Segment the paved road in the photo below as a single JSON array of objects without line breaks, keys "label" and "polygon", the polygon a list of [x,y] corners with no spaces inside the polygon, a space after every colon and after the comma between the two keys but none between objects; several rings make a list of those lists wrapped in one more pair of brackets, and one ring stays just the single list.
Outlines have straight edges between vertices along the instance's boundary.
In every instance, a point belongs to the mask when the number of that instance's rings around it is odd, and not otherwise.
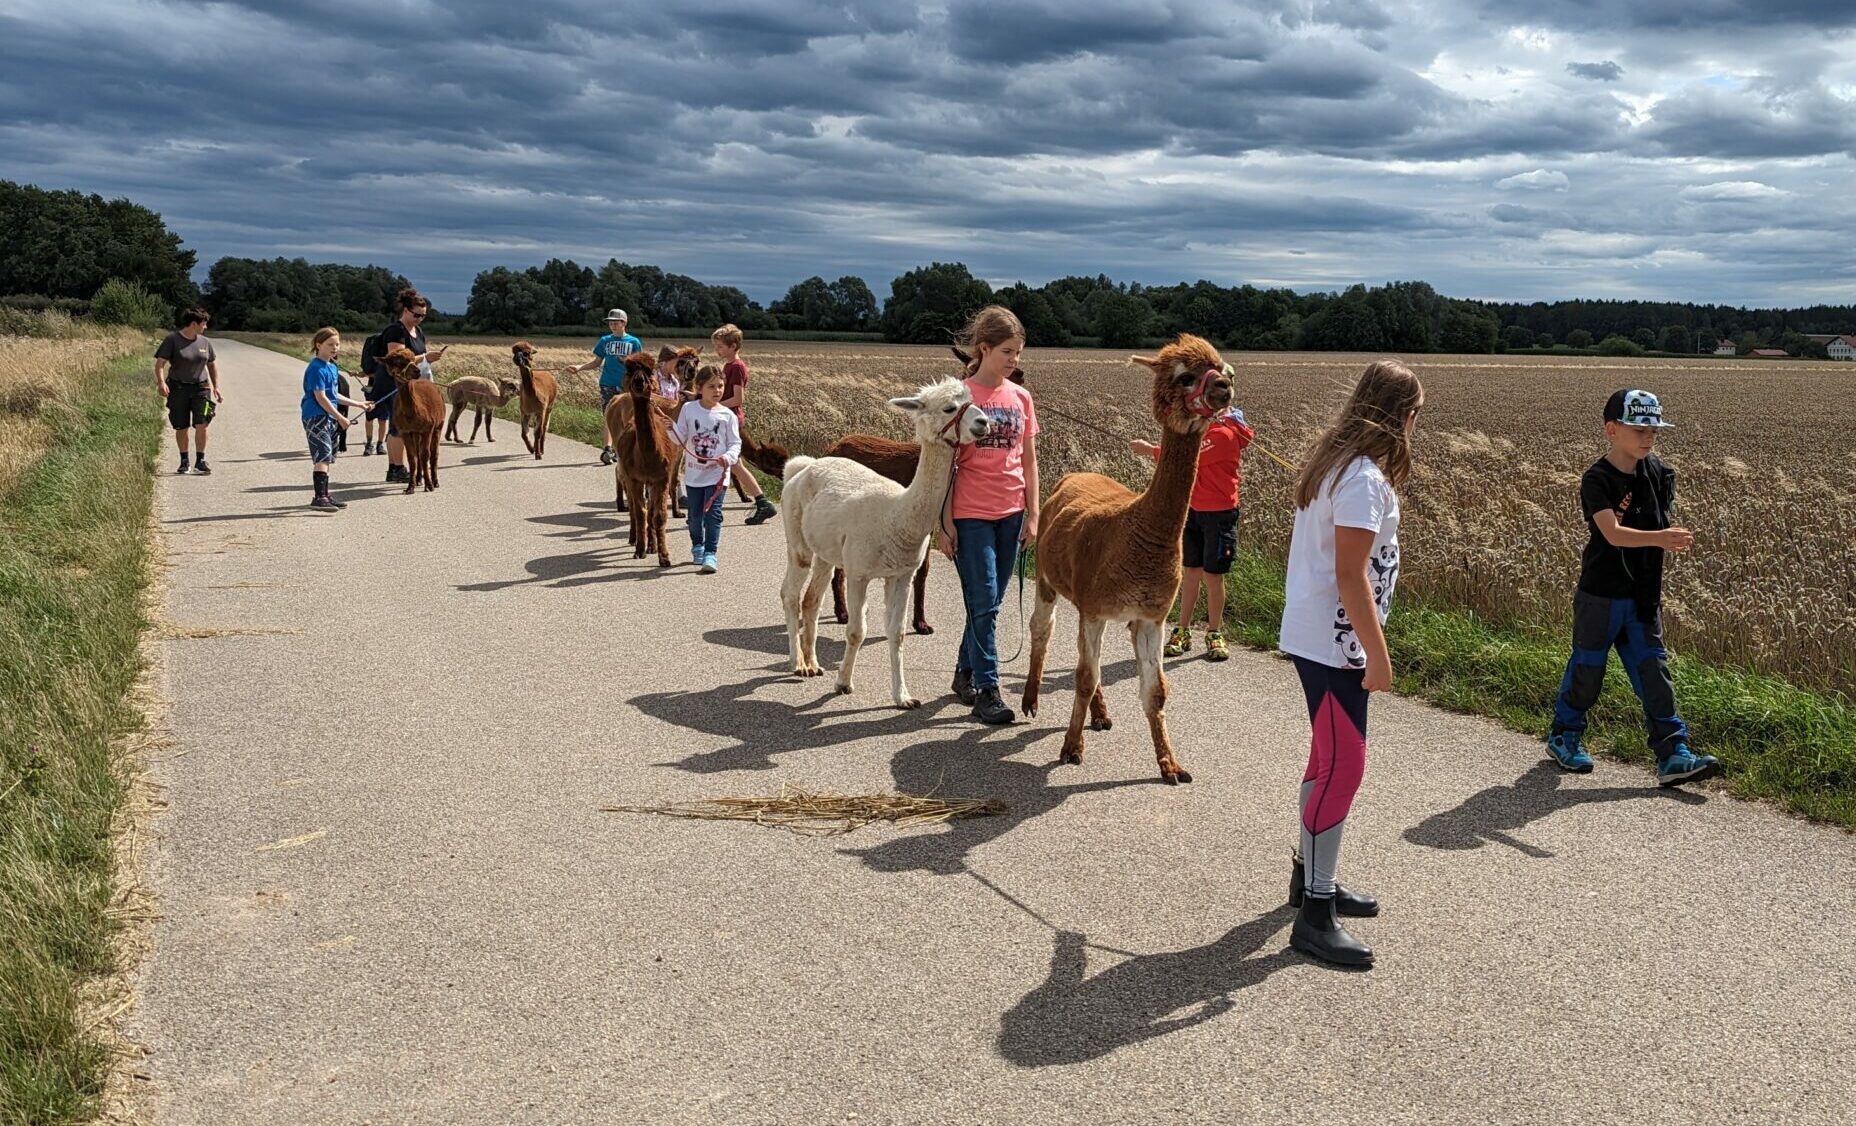
[{"label": "paved road", "polygon": [[[442,449],[440,492],[407,497],[378,483],[385,459],[344,456],[333,475],[352,507],[334,518],[306,513],[308,467],[294,410],[301,364],[226,342],[221,353],[232,397],[214,429],[214,476],[161,479],[162,532],[174,557],[168,613],[184,629],[244,631],[165,643],[178,742],[152,875],[163,905],[133,1031],[150,1049],[161,1123],[1469,1123],[1853,1121],[1856,838],[1717,795],[1658,792],[1645,771],[1609,764],[1580,780],[1544,768],[1537,742],[1397,698],[1375,703],[1372,758],[1343,859],[1347,881],[1381,894],[1387,911],[1361,928],[1381,958],[1370,975],[1331,971],[1287,951],[1283,890],[1307,726],[1291,668],[1263,654],[1176,664],[1171,718],[1196,785],[1160,786],[1140,723],[1094,738],[1085,766],[1057,768],[1058,718],[998,731],[975,728],[943,696],[915,714],[892,711],[875,677],[850,699],[782,675],[779,524],[745,529],[731,508],[718,578],[631,560],[592,450],[558,438],[541,464],[523,457],[512,426],[496,444]],[[813,840],[749,826],[602,814],[598,806],[772,792],[782,782],[1004,798],[1010,815],[934,828]],[[959,615],[946,566],[930,592],[941,633],[907,647],[922,692],[948,680]],[[1138,711],[1126,641],[1111,641],[1110,706],[1125,720]]]}]

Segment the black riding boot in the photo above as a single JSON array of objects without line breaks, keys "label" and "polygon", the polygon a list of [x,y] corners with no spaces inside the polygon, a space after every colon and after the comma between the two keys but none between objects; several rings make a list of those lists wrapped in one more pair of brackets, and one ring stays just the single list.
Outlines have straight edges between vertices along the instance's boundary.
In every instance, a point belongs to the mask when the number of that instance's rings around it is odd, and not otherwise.
[{"label": "black riding boot", "polygon": [[[1337,915],[1348,917],[1375,917],[1379,911],[1379,904],[1375,897],[1369,894],[1356,892],[1337,884],[1335,902]],[[1305,876],[1303,865],[1298,858],[1292,861],[1292,873],[1288,902],[1291,907],[1301,907],[1304,898]]]},{"label": "black riding boot", "polygon": [[1290,939],[1290,947],[1319,960],[1346,967],[1367,968],[1372,966],[1374,958],[1372,950],[1352,936],[1338,921],[1334,898],[1304,895],[1301,907],[1292,928]]}]

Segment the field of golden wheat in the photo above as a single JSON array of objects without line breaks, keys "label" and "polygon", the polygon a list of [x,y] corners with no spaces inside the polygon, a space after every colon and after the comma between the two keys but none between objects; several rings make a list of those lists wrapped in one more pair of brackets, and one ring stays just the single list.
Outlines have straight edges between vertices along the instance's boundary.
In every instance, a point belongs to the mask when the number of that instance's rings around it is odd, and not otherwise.
[{"label": "field of golden wheat", "polygon": [[[1855,365],[1697,358],[1693,361],[1572,357],[1405,356],[1424,381],[1428,397],[1416,441],[1417,467],[1405,499],[1403,595],[1505,621],[1564,622],[1585,538],[1577,507],[1577,477],[1604,450],[1599,414],[1609,392],[1628,385],[1656,391],[1675,425],[1658,448],[1679,475],[1676,518],[1695,532],[1695,550],[1670,562],[1665,614],[1672,646],[1718,663],[1753,668],[1848,695],[1856,660],[1856,562],[1846,542],[1856,524]],[[750,341],[749,431],[799,452],[815,452],[847,432],[904,433],[883,401],[957,369],[947,351],[928,347]],[[1040,452],[1047,490],[1065,471],[1106,471],[1140,488],[1151,468],[1101,432],[1151,437],[1146,378],[1121,352],[1043,348],[1028,353],[1023,365],[1044,413]],[[1263,446],[1293,462],[1372,356],[1328,353],[1230,353],[1239,374],[1238,397]],[[1245,542],[1278,559],[1285,555],[1291,519],[1289,474],[1255,451],[1244,459]],[[512,370],[505,342],[454,345],[443,373],[503,374]],[[558,366],[588,356],[590,340],[539,340],[538,366]],[[594,372],[565,380],[568,398],[596,402]]]}]

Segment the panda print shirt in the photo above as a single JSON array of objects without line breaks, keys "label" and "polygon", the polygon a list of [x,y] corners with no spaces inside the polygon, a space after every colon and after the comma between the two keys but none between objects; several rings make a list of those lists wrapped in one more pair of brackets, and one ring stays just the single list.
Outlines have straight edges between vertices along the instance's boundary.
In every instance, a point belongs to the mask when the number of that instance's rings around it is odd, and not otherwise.
[{"label": "panda print shirt", "polygon": [[1357,457],[1323,482],[1312,504],[1296,513],[1286,577],[1285,605],[1278,644],[1282,652],[1337,668],[1365,669],[1367,658],[1341,601],[1335,574],[1335,525],[1369,530],[1376,533],[1368,559],[1368,577],[1381,625],[1387,617],[1399,573],[1398,529],[1400,510],[1397,496],[1378,465],[1367,457]]}]

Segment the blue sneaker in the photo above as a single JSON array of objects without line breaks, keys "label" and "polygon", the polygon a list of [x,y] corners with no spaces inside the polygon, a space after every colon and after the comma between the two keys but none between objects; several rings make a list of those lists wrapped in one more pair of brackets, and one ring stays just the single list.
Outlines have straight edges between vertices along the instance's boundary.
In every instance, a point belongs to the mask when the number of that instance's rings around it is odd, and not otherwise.
[{"label": "blue sneaker", "polygon": [[1548,751],[1563,770],[1575,773],[1591,773],[1594,765],[1592,758],[1582,747],[1582,732],[1567,731],[1552,735],[1547,742]]},{"label": "blue sneaker", "polygon": [[1716,756],[1694,753],[1686,743],[1677,743],[1671,755],[1657,763],[1657,785],[1665,787],[1712,777],[1720,771]]},{"label": "blue sneaker", "polygon": [[718,570],[717,556],[713,553],[705,553],[702,558],[700,564],[700,573],[705,574],[715,574]]},{"label": "blue sneaker", "polygon": [[693,547],[692,550],[691,560],[692,564],[700,567],[705,562],[705,553],[703,548],[699,547]]}]

